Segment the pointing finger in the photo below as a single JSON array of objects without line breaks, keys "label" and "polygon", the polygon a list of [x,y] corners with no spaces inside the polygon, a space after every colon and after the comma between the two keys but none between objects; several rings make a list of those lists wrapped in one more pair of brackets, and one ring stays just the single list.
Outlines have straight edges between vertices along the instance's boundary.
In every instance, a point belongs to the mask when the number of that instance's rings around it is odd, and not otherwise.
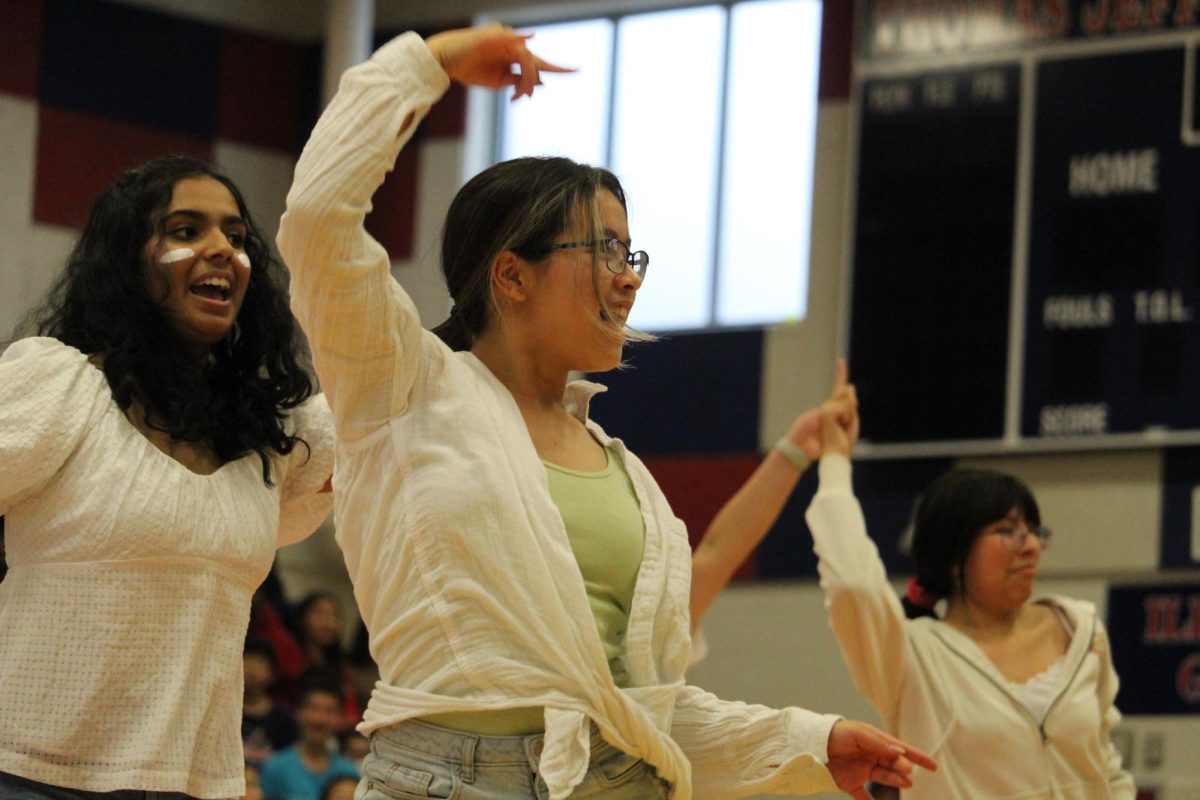
[{"label": "pointing finger", "polygon": [[848,381],[848,366],[845,358],[837,358],[834,388],[835,394],[838,390],[847,385]]}]

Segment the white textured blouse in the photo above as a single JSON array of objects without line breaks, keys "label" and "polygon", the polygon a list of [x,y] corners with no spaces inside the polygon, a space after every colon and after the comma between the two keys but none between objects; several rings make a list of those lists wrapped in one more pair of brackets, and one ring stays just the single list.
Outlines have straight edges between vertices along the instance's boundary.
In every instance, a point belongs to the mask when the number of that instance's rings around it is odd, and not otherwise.
[{"label": "white textured blouse", "polygon": [[265,486],[256,453],[226,464],[209,476],[194,473],[158,449],[130,423],[115,404],[103,373],[77,350],[52,339],[32,338],[13,343],[0,358],[0,514],[4,514],[8,575],[0,585],[0,771],[59,786],[101,792],[125,789],[182,792],[201,798],[228,798],[242,794],[244,778],[240,732],[243,646],[252,595],[270,569],[276,547],[302,538],[322,522],[332,504],[329,493],[318,494],[332,470],[332,426],[326,402],[319,396],[292,412],[289,427],[309,444],[272,459],[274,488]]},{"label": "white textured blouse", "polygon": [[793,708],[780,711],[718,699],[683,682],[688,659],[691,555],[686,532],[642,462],[587,418],[587,401],[596,386],[572,384],[565,402],[603,446],[616,448],[628,470],[645,524],[645,549],[634,590],[626,641],[630,687],[615,686],[561,516],[551,500],[548,479],[515,401],[505,386],[471,352],[454,352],[422,326],[412,301],[390,274],[389,254],[362,227],[372,197],[417,123],[448,87],[448,78],[418,36],[405,33],[343,76],[338,93],[321,117],[298,163],[277,243],[292,272],[292,306],[308,334],[318,372],[335,416],[338,456],[334,481],[338,533],[381,676],[359,729],[365,732],[430,714],[543,706],[546,744],[539,764],[551,798],[562,800],[581,779],[589,761],[589,719],[613,745],[652,764],[681,800],[696,796],[712,800],[770,792],[797,794],[836,789],[824,765],[828,735],[837,718]]}]

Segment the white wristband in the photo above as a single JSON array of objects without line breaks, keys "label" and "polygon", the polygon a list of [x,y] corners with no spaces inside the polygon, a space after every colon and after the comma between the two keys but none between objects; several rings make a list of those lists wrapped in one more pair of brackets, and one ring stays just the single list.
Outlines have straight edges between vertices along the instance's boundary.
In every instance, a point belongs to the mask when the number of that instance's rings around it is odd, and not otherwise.
[{"label": "white wristband", "polygon": [[801,447],[792,442],[787,436],[783,436],[775,444],[773,449],[778,452],[794,465],[802,472],[806,470],[811,462]]}]

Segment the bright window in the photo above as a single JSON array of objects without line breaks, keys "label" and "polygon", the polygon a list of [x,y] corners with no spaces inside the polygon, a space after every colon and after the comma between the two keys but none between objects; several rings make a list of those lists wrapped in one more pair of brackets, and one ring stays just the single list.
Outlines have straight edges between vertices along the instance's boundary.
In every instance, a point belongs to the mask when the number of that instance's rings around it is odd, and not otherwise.
[{"label": "bright window", "polygon": [[535,34],[531,47],[549,61],[579,68],[577,75],[546,77],[547,86],[530,102],[499,103],[496,160],[526,155],[560,155],[610,168],[620,177],[629,195],[630,228],[635,248],[651,252],[651,264],[630,323],[650,332],[800,320],[806,309],[821,0],[745,0],[738,2],[521,27]]}]

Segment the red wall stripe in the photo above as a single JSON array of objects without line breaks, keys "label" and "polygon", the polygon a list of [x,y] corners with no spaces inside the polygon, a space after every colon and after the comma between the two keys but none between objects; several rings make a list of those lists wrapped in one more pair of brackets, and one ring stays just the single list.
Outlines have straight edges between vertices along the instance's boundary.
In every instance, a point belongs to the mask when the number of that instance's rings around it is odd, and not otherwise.
[{"label": "red wall stripe", "polygon": [[7,0],[0,4],[0,92],[15,94],[31,98],[36,97],[43,35],[44,15],[42,0]]},{"label": "red wall stripe", "polygon": [[417,182],[418,171],[420,164],[420,146],[414,142],[401,151],[394,168],[372,198],[373,209],[364,222],[367,231],[384,246],[392,260],[410,259],[414,250]]},{"label": "red wall stripe", "polygon": [[[693,547],[698,543],[706,529],[721,507],[741,486],[762,460],[757,454],[734,454],[730,455],[650,456],[642,458],[663,491],[676,515],[687,524],[689,538]],[[735,574],[736,579],[753,577],[756,572],[753,553]]]},{"label": "red wall stripe", "polygon": [[238,30],[226,28],[222,32],[219,65],[217,137],[257,146],[297,153],[303,143],[299,140],[301,110],[304,106],[304,93],[316,88],[306,84],[305,50],[299,45]]},{"label": "red wall stripe", "polygon": [[824,0],[822,11],[821,49],[819,61],[819,79],[818,100],[847,100],[850,93],[854,12],[855,0]]},{"label": "red wall stripe", "polygon": [[466,89],[461,84],[452,83],[450,88],[440,101],[433,106],[423,123],[423,135],[438,138],[452,138],[461,137],[465,134],[466,122]]},{"label": "red wall stripe", "polygon": [[85,222],[88,210],[94,197],[126,169],[153,157],[166,154],[190,155],[207,161],[211,160],[211,142],[182,134],[150,129],[130,123],[118,122],[93,116],[49,108],[43,105],[39,110],[33,213],[35,222],[78,228]]}]

